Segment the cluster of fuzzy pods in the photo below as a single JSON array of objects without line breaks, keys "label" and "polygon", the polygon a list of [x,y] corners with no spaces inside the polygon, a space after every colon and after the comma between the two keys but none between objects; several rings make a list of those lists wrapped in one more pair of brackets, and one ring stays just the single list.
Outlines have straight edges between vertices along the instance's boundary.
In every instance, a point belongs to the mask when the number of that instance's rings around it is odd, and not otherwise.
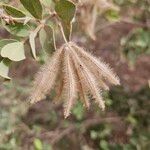
[{"label": "cluster of fuzzy pods", "polygon": [[86,107],[89,107],[90,103],[90,98],[91,96],[102,109],[103,111],[105,108],[105,104],[103,100],[101,90],[109,90],[108,84],[120,85],[119,80],[117,76],[113,72],[108,65],[107,65],[99,59],[94,56],[72,42],[67,42],[69,43],[64,44],[61,48],[55,51],[53,55],[50,59],[40,70],[37,74],[35,78],[33,91],[30,97],[31,102],[34,103],[44,98],[46,94],[47,94],[58,84],[59,86],[57,96],[59,99],[63,100],[64,104],[64,114],[65,118],[69,116],[71,110],[73,105],[77,102],[78,97],[83,102]]}]

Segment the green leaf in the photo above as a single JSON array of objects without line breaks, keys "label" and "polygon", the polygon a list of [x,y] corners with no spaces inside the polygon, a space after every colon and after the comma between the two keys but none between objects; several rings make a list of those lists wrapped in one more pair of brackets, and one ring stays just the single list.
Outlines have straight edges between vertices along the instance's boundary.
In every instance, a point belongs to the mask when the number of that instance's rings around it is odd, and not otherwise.
[{"label": "green leaf", "polygon": [[42,13],[43,9],[42,11],[42,6],[39,0],[20,0],[20,1],[23,5],[32,15],[33,16],[38,19],[42,19]]},{"label": "green leaf", "polygon": [[54,40],[53,36],[54,32],[52,28],[48,26],[46,26],[40,30],[39,35],[40,44],[41,44],[43,50],[44,50],[49,54],[51,55],[55,50],[54,44]]},{"label": "green leaf", "polygon": [[24,46],[22,42],[12,42],[14,43],[10,43],[4,46],[1,51],[1,56],[5,58],[8,58],[13,61],[20,61],[25,59]]},{"label": "green leaf", "polygon": [[64,22],[68,23],[71,22],[75,14],[75,9],[76,9],[75,5],[71,2],[67,0],[58,0],[60,1],[56,2],[55,7],[55,11],[56,11],[58,15],[63,21]]},{"label": "green leaf", "polygon": [[0,76],[2,77],[10,80],[11,78],[8,76],[9,70],[10,61],[7,59],[3,59],[0,63]]},{"label": "green leaf", "polygon": [[[0,40],[0,51],[1,53],[1,49],[6,45],[10,43],[17,42],[17,40],[13,39],[4,39]],[[0,61],[3,59],[0,55]]]},{"label": "green leaf", "polygon": [[70,39],[70,35],[72,31],[72,20],[75,14],[76,8],[76,7],[72,2],[65,0],[61,0],[57,2],[56,1],[55,10],[57,13],[57,14],[61,20],[65,35],[68,41]]},{"label": "green leaf", "polygon": [[38,26],[35,30],[30,33],[29,38],[29,42],[31,47],[32,53],[34,58],[36,59],[36,55],[35,44],[35,39],[37,35],[41,28],[41,26]]},{"label": "green leaf", "polygon": [[17,42],[17,40],[13,39],[4,39],[0,40],[0,52],[2,48],[6,45],[10,43]]},{"label": "green leaf", "polygon": [[43,149],[43,145],[41,141],[39,140],[41,139],[36,139],[35,138],[34,143],[35,150],[42,150]]},{"label": "green leaf", "polygon": [[135,126],[135,124],[136,126],[138,122],[137,122],[136,118],[131,115],[128,115],[126,119],[127,121],[131,123],[131,124]]},{"label": "green leaf", "polygon": [[7,31],[16,36],[21,37],[25,37],[29,36],[29,31],[30,29],[28,25],[25,25],[21,23],[14,23],[16,24],[5,25],[4,27]]},{"label": "green leaf", "polygon": [[16,8],[9,5],[3,5],[3,9],[5,10],[7,14],[12,16],[13,17],[21,18],[26,16],[23,12]]},{"label": "green leaf", "polygon": [[100,147],[104,150],[109,150],[109,149],[107,141],[103,140],[101,140],[100,143]]},{"label": "green leaf", "polygon": [[92,138],[94,140],[98,138],[98,132],[94,130],[91,130],[90,133],[91,140]]},{"label": "green leaf", "polygon": [[77,120],[81,120],[85,117],[84,116],[85,111],[81,102],[78,102],[74,108],[73,108],[72,112],[75,116]]},{"label": "green leaf", "polygon": [[106,20],[107,19],[110,21],[118,21],[120,18],[119,11],[111,9],[109,11],[108,9],[105,13]]}]

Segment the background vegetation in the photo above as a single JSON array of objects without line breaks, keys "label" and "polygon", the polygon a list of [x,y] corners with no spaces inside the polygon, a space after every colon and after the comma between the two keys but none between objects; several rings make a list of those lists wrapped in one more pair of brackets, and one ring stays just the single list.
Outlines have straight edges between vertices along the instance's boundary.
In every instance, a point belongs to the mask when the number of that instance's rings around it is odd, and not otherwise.
[{"label": "background vegetation", "polygon": [[[18,59],[23,59],[25,55],[19,55],[19,57],[15,57],[10,67],[9,76],[5,74],[7,79],[10,76],[14,80],[8,81],[1,78],[0,91],[0,150],[49,150],[53,149],[64,150],[75,150],[79,149],[84,150],[149,150],[150,144],[150,114],[150,90],[149,86],[150,72],[150,4],[149,0],[114,0],[112,4],[120,10],[112,9],[108,10],[103,13],[98,15],[95,28],[96,39],[93,39],[90,33],[82,28],[83,22],[79,19],[79,23],[75,23],[73,33],[72,40],[89,49],[97,56],[101,57],[112,66],[117,73],[121,80],[121,86],[115,87],[111,87],[110,92],[103,93],[107,106],[105,112],[101,112],[95,104],[88,110],[83,107],[81,103],[77,104],[72,111],[72,115],[67,119],[64,120],[62,106],[61,104],[53,104],[53,95],[46,98],[46,100],[37,103],[37,104],[30,106],[25,102],[30,92],[32,85],[32,80],[40,65],[44,63],[47,57],[46,53],[40,49],[42,49],[37,38],[36,44],[37,54],[37,60],[34,60],[29,52],[30,48],[28,44],[25,45],[26,49],[25,54],[27,58],[18,63]],[[12,39],[20,40],[17,34],[20,34],[25,37],[28,32],[25,28],[21,28],[20,32],[15,32],[15,36],[11,34],[15,31],[12,27],[5,26],[5,30],[1,24],[0,35],[0,50],[2,39]],[[18,7],[23,10],[22,6],[19,1],[3,0],[0,3]],[[43,4],[49,8],[49,1],[45,0],[41,0]],[[58,33],[58,37],[57,44],[62,43]],[[80,11],[76,13],[80,16]],[[33,30],[36,25],[32,25]],[[47,46],[43,48],[47,51]],[[0,70],[0,74],[2,77],[2,74]],[[90,24],[84,24],[84,26]],[[22,24],[17,25],[21,26]]]}]

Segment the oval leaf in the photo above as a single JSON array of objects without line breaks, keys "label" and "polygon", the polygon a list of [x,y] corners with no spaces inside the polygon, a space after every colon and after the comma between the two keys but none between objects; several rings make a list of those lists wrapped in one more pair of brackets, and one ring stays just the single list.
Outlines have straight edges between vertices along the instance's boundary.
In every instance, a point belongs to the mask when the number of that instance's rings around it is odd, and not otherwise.
[{"label": "oval leaf", "polygon": [[42,19],[42,6],[39,0],[20,0],[20,1],[23,5],[31,14],[33,16],[38,19]]},{"label": "oval leaf", "polygon": [[15,43],[11,43],[4,46],[1,51],[1,56],[5,58],[8,58],[13,61],[20,61],[25,59],[24,46],[22,42],[13,42]]},{"label": "oval leaf", "polygon": [[0,52],[2,48],[6,45],[10,43],[17,42],[17,40],[13,39],[4,39],[0,40]]},{"label": "oval leaf", "polygon": [[57,13],[57,14],[61,20],[65,35],[68,41],[69,40],[70,40],[72,29],[72,20],[75,14],[76,8],[76,7],[72,2],[65,0],[61,0],[57,2],[56,1],[55,10]]},{"label": "oval leaf", "polygon": [[58,0],[60,1],[56,2],[55,6],[55,10],[60,18],[61,18],[63,22],[70,23],[72,20],[75,14],[76,7],[75,6],[73,3],[67,0]]},{"label": "oval leaf", "polygon": [[7,14],[12,16],[13,17],[21,18],[26,16],[23,12],[18,9],[17,9],[14,7],[7,5],[3,5],[3,9],[5,10]]},{"label": "oval leaf", "polygon": [[8,76],[9,70],[10,61],[7,59],[3,59],[0,63],[0,76],[2,77],[10,80],[11,78]]}]

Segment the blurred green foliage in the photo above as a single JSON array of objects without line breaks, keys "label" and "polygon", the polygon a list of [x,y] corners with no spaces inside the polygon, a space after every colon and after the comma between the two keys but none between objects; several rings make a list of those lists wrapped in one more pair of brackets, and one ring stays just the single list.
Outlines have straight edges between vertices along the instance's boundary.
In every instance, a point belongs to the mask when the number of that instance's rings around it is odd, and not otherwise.
[{"label": "blurred green foliage", "polygon": [[[51,109],[49,113],[46,109],[44,112],[44,114],[37,110],[32,117],[29,111],[29,106],[24,107],[25,105],[24,103],[19,101],[20,98],[25,96],[28,92],[28,90],[23,92],[20,96],[20,92],[25,89],[18,85],[14,87],[13,84],[8,83],[4,85],[6,88],[5,92],[0,94],[0,106],[4,105],[0,111],[0,131],[1,135],[0,142],[0,149],[7,150],[11,150],[18,149],[26,145],[27,139],[24,141],[22,136],[28,137],[31,133],[33,139],[29,139],[34,143],[30,143],[28,146],[29,149],[42,150],[50,150],[52,149],[51,145],[42,138],[47,138],[42,136],[43,132],[42,131],[46,129],[54,131],[55,129],[55,125],[59,125],[61,121],[66,129],[73,125],[77,127],[75,132],[83,136],[88,141],[94,143],[89,145],[87,141],[87,146],[92,146],[96,149],[109,150],[148,150],[150,145],[150,137],[149,133],[150,129],[149,126],[150,122],[149,117],[149,104],[150,94],[149,89],[150,88],[146,87],[137,92],[131,92],[121,87],[113,88],[108,94],[107,92],[104,94],[108,110],[104,114],[99,110],[90,110],[91,114],[89,111],[84,111],[83,107],[80,102],[76,105],[72,112],[73,112],[72,119],[68,120],[63,120],[63,118],[60,119],[60,115],[55,108]],[[83,131],[81,127],[85,121],[89,119],[94,115],[101,115],[102,118],[106,118],[108,113],[110,112],[114,114],[122,120],[115,123],[103,122],[103,120],[100,124],[94,125],[89,127],[85,130],[83,125]],[[61,149],[64,149],[65,144],[69,142],[68,140],[63,138],[62,140],[58,141],[58,146],[63,140],[63,146],[61,143]],[[28,111],[32,120],[24,121],[23,116],[24,118],[27,114]],[[54,111],[56,113],[51,113]],[[12,87],[14,88],[12,91]]]},{"label": "blurred green foliage", "polygon": [[143,54],[150,54],[150,29],[147,29],[140,28],[136,29],[131,32],[130,32],[128,36],[122,38],[121,40],[121,44],[123,48],[123,52],[126,58],[134,64],[136,61],[137,57]]}]

